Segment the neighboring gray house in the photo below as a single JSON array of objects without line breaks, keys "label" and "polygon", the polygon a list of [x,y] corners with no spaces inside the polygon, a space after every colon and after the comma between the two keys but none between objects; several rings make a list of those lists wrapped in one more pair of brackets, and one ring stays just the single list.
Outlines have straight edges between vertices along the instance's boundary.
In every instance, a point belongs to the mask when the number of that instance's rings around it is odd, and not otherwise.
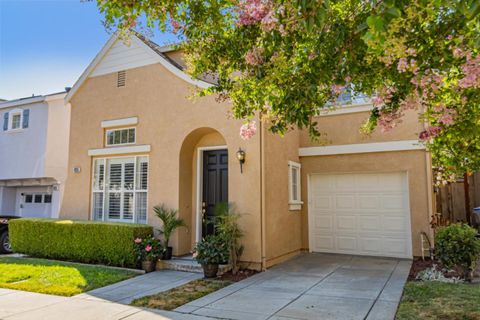
[{"label": "neighboring gray house", "polygon": [[70,121],[70,105],[65,105],[64,100],[66,92],[62,92],[43,96],[35,96],[13,100],[0,102],[0,214],[27,217],[58,217],[67,173],[68,148]]}]

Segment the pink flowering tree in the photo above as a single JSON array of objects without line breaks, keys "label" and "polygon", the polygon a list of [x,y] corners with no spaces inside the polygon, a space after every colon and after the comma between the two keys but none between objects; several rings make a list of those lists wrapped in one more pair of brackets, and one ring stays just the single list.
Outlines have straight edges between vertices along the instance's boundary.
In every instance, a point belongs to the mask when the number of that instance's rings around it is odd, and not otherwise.
[{"label": "pink flowering tree", "polygon": [[307,129],[313,139],[322,133],[315,120],[320,112],[335,106],[338,97],[352,85],[356,91],[371,96],[375,107],[362,129],[366,132],[395,130],[407,110],[416,110],[425,130],[416,133],[432,152],[434,164],[442,174],[440,180],[480,169],[480,28],[478,0],[440,0],[436,1],[398,0],[373,1],[351,0],[286,1],[282,0],[142,0],[134,1],[120,0],[110,1],[98,0],[98,5],[108,26],[114,26],[124,31],[136,26],[139,18],[146,16],[148,27],[173,31],[182,41],[181,48],[185,53],[189,74],[194,77],[213,73],[217,75],[216,85],[198,94],[216,94],[231,101],[233,116],[246,122],[241,131],[243,139],[255,135],[254,118],[259,118],[272,133],[284,134],[293,128]]}]

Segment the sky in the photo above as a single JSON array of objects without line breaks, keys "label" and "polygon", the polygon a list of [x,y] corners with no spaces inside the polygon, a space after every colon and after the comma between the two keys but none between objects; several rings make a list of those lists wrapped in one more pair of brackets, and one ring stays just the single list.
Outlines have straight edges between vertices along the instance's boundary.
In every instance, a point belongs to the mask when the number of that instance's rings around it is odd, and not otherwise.
[{"label": "sky", "polygon": [[[110,35],[102,24],[103,17],[96,7],[96,1],[88,2],[83,2],[79,0],[0,0],[0,99],[14,99],[34,95],[41,95],[63,91],[65,87],[71,87],[107,41]],[[156,32],[152,40],[161,45],[175,41],[174,36]]]}]

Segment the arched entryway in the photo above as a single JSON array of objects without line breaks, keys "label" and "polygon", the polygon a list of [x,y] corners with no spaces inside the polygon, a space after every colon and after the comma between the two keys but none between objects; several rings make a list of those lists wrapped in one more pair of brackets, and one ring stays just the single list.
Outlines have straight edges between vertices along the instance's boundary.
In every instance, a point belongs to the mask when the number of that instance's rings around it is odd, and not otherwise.
[{"label": "arched entryway", "polygon": [[198,128],[187,135],[184,140],[180,151],[179,164],[180,173],[179,180],[179,215],[186,221],[189,226],[189,232],[178,232],[178,254],[185,254],[191,251],[195,242],[199,240],[204,236],[212,232],[212,228],[205,224],[206,218],[214,213],[214,207],[217,202],[228,202],[228,150],[226,141],[220,132],[211,128]]}]

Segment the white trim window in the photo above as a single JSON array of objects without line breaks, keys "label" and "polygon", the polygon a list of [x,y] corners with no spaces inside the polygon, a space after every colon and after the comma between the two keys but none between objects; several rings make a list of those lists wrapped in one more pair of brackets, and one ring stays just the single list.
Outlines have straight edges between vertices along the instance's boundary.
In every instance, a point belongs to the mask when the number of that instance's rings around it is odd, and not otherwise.
[{"label": "white trim window", "polygon": [[106,130],[106,145],[108,146],[119,145],[124,145],[135,144],[136,140],[136,128],[134,127],[130,127],[132,128],[128,128],[116,129]]},{"label": "white trim window", "polygon": [[139,223],[147,223],[148,174],[148,156],[134,156],[132,157],[100,158],[94,160],[93,166],[92,179],[93,183],[92,190],[92,220]]},{"label": "white trim window", "polygon": [[3,118],[3,131],[17,131],[28,128],[29,122],[29,117],[30,109],[13,109],[8,112],[4,113]]},{"label": "white trim window", "polygon": [[21,128],[22,113],[13,113],[11,116],[11,121],[10,130],[16,130]]},{"label": "white trim window", "polygon": [[301,200],[301,164],[293,161],[289,161],[288,163],[289,189],[288,187],[289,195],[289,210],[300,210],[303,203]]}]

